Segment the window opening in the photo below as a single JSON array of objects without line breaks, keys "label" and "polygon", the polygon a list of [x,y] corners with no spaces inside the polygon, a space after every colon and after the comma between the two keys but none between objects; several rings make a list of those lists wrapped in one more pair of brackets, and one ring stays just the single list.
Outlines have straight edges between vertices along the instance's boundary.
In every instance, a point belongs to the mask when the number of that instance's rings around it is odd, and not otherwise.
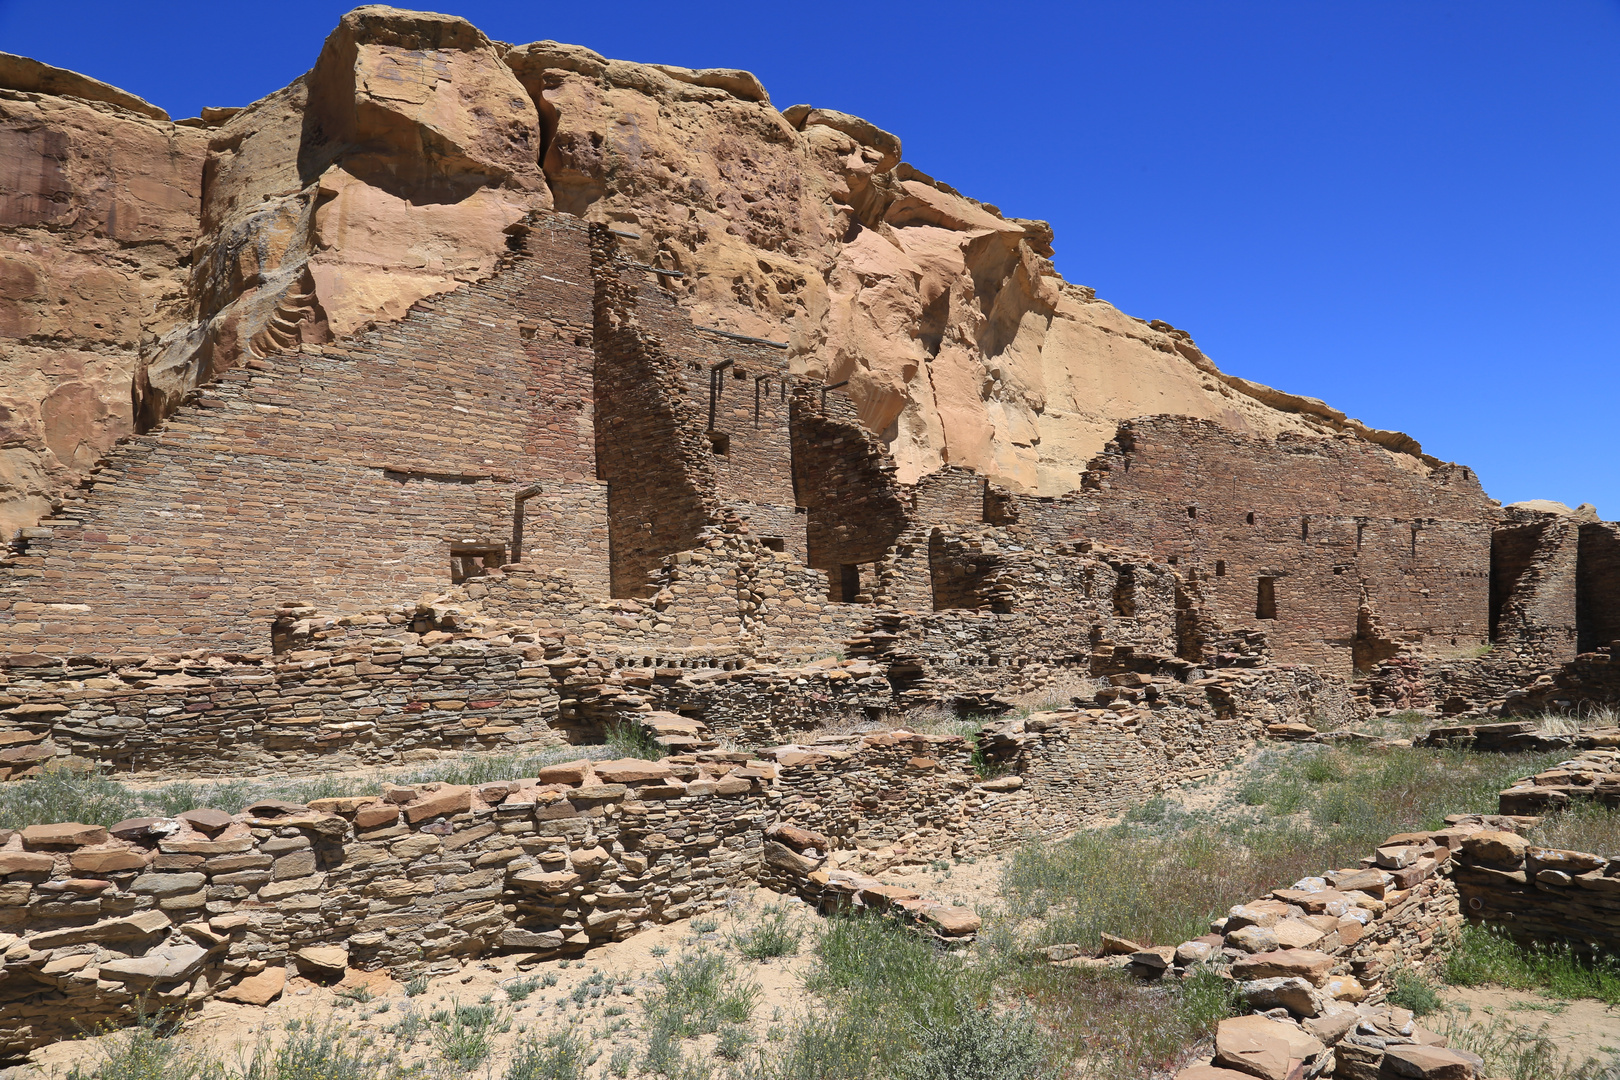
[{"label": "window opening", "polygon": [[1187,509],[1187,515],[1189,519],[1197,519],[1197,506],[1189,506]]},{"label": "window opening", "polygon": [[728,434],[712,431],[707,432],[713,453],[718,456],[729,456],[729,449],[730,439]]},{"label": "window opening", "polygon": [[762,537],[761,542],[762,546],[769,550],[776,552],[785,552],[785,538],[781,537]]},{"label": "window opening", "polygon": [[1309,540],[1310,521],[1310,517],[1301,517],[1301,540]]},{"label": "window opening", "polygon": [[1136,584],[1133,567],[1126,566],[1119,570],[1112,596],[1114,614],[1124,617],[1136,617]]},{"label": "window opening", "polygon": [[1260,577],[1258,580],[1256,618],[1263,620],[1274,620],[1277,616],[1275,589],[1275,577]]},{"label": "window opening", "polygon": [[1256,522],[1256,516],[1254,512],[1248,512],[1246,516],[1246,524],[1253,526]]},{"label": "window opening", "polygon": [[1215,563],[1215,576],[1220,577],[1224,577],[1226,572],[1226,565],[1224,560],[1217,559]]},{"label": "window opening", "polygon": [[456,585],[468,579],[487,575],[489,571],[505,564],[506,547],[502,544],[473,544],[460,543],[450,545],[451,582]]},{"label": "window opening", "polygon": [[839,570],[839,576],[836,583],[837,593],[834,598],[835,602],[854,603],[856,598],[860,593],[860,569],[858,564],[841,564]]}]

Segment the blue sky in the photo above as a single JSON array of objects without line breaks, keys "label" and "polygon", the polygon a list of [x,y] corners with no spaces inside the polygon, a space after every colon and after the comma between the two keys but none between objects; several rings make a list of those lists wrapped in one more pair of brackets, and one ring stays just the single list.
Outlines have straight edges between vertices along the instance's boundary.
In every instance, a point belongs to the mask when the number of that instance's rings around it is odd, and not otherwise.
[{"label": "blue sky", "polygon": [[[1408,431],[1436,456],[1474,466],[1493,497],[1594,502],[1606,517],[1620,517],[1620,441],[1613,416],[1620,379],[1620,0],[1307,3],[1184,2],[871,4],[620,3],[607,4],[460,3],[449,7],[500,40],[569,40],[627,60],[753,69],[780,106],[802,101],[857,113],[897,133],[915,166],[1014,215],[1052,221],[1060,271],[1132,314],[1182,326],[1225,371],[1327,401],[1374,426]],[[186,117],[206,105],[244,105],[304,72],[347,3],[0,3],[0,48],[89,73]]]}]

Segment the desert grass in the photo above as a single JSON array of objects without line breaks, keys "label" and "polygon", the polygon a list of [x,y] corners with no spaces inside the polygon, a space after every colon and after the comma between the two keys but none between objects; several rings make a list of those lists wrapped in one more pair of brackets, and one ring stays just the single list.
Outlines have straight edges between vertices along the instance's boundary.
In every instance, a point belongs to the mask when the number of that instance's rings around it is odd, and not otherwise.
[{"label": "desert grass", "polygon": [[1518,990],[1535,990],[1555,999],[1592,998],[1620,1007],[1620,959],[1610,956],[1589,956],[1578,953],[1568,944],[1522,944],[1493,928],[1470,924],[1465,926],[1444,960],[1443,974],[1447,981],[1458,986],[1495,985]]},{"label": "desert grass", "polygon": [[1112,829],[1082,832],[1062,840],[1029,842],[1014,851],[1004,876],[1003,891],[1011,916],[1040,921],[1035,931],[1045,942],[1097,946],[1104,931],[1144,943],[1174,944],[1207,932],[1208,923],[1231,907],[1309,875],[1352,865],[1393,833],[1441,827],[1447,813],[1496,811],[1496,794],[1512,780],[1550,764],[1557,756],[1479,754],[1458,750],[1292,747],[1261,753],[1246,769],[1248,776],[1238,787],[1238,805],[1222,814],[1189,813],[1173,800],[1160,798],[1139,807]]},{"label": "desert grass", "polygon": [[1573,1057],[1550,1036],[1546,1025],[1535,1028],[1500,1018],[1475,1019],[1466,1008],[1452,1010],[1441,1025],[1433,1025],[1451,1047],[1476,1054],[1485,1060],[1485,1075],[1511,1080],[1620,1080],[1620,1059],[1610,1052],[1607,1062],[1594,1057]]},{"label": "desert grass", "polygon": [[379,791],[384,784],[412,785],[432,782],[473,785],[531,777],[546,765],[583,758],[596,759],[615,756],[616,748],[608,745],[570,745],[522,755],[470,754],[414,767],[282,780],[180,781],[152,787],[131,785],[93,771],[48,766],[36,778],[0,784],[0,828],[16,829],[35,824],[70,822],[105,825],[136,816],[171,816],[188,810],[206,807],[235,812],[262,799],[280,799],[301,804],[320,798],[351,796]]},{"label": "desert grass", "polygon": [[1549,848],[1594,853],[1610,859],[1620,858],[1620,807],[1612,807],[1589,801],[1578,800],[1562,811],[1543,818],[1527,837],[1535,845]]}]

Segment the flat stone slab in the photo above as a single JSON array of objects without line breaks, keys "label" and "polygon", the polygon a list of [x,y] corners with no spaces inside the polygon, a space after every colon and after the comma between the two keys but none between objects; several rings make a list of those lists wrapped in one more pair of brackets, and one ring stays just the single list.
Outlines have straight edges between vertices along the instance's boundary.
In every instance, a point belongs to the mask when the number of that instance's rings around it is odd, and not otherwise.
[{"label": "flat stone slab", "polygon": [[285,966],[272,966],[242,980],[220,993],[219,998],[223,1000],[261,1006],[268,1004],[281,994],[288,979]]},{"label": "flat stone slab", "polygon": [[104,827],[79,823],[61,823],[28,826],[22,830],[22,838],[25,848],[45,847],[83,847],[106,843],[109,837],[108,831]]},{"label": "flat stone slab", "polygon": [[138,982],[166,982],[187,978],[199,969],[207,955],[207,951],[196,944],[181,943],[158,946],[143,956],[106,962],[100,966],[101,977],[109,981]]}]

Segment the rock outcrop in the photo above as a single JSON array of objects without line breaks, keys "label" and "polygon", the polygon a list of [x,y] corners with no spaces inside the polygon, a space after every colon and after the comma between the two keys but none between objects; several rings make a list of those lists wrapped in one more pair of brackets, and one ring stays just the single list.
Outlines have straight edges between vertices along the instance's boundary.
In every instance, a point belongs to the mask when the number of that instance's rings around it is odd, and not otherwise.
[{"label": "rock outcrop", "polygon": [[0,529],[31,525],[119,439],[162,423],[195,387],[258,355],[330,340],[403,315],[415,302],[489,275],[526,211],[554,208],[621,229],[628,256],[668,272],[658,278],[699,324],[788,342],[796,370],[847,386],[865,424],[886,442],[904,482],[951,464],[972,468],[1015,490],[1049,495],[1072,491],[1121,418],[1153,413],[1192,414],[1249,434],[1353,432],[1396,451],[1417,470],[1429,463],[1407,435],[1369,430],[1322,403],[1223,375],[1180,329],[1130,317],[1055,273],[1052,229],[969,198],[902,161],[902,140],[861,117],[799,104],[780,111],[749,72],[614,61],[583,47],[544,41],[513,48],[457,17],[370,6],[344,16],[304,77],[254,103],[177,122],[125,91],[17,56],[0,58],[0,133],[9,167],[0,181],[0,329],[11,361],[1,381]]}]

